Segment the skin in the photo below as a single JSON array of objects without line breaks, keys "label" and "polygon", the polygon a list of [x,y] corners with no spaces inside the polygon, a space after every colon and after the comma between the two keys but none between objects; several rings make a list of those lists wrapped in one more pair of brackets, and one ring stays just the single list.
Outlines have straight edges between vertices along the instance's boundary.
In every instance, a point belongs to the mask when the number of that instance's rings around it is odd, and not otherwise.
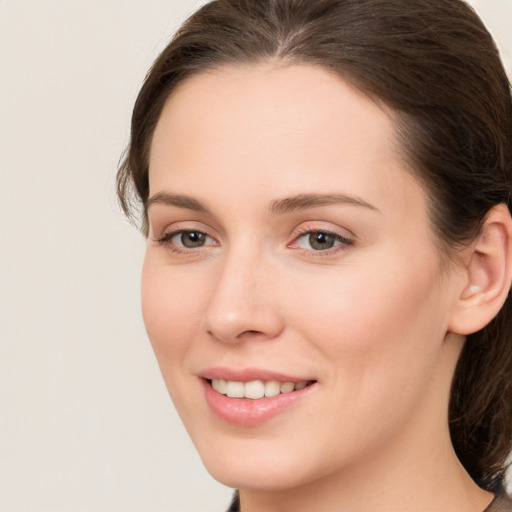
[{"label": "skin", "polygon": [[[465,337],[449,331],[456,307],[469,281],[461,264],[442,266],[429,219],[425,191],[402,162],[391,115],[328,71],[309,65],[265,65],[225,68],[195,76],[180,86],[165,106],[155,132],[150,155],[149,237],[142,281],[142,303],[146,327],[170,395],[209,472],[222,483],[240,489],[243,512],[266,511],[482,511],[493,497],[477,488],[456,459],[449,437],[447,416],[450,382]],[[295,404],[263,424],[249,427],[225,422],[213,414],[205,400],[201,372],[212,366],[240,369],[259,368],[316,380],[315,388]],[[281,199],[310,193],[342,195],[363,204],[345,201],[273,212],[270,207]],[[182,248],[180,235],[158,243],[167,232],[198,231],[207,235],[204,246]],[[307,233],[328,231],[342,238],[329,250],[313,250]],[[191,202],[163,201],[163,194],[187,196],[203,206]]]}]

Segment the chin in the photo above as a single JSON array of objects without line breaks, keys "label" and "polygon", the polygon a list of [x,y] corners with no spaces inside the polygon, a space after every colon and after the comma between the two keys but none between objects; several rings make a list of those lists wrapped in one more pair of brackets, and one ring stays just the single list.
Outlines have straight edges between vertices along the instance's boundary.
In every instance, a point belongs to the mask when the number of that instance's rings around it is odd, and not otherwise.
[{"label": "chin", "polygon": [[212,464],[205,463],[205,467],[212,477],[219,482],[231,488],[260,490],[271,491],[280,491],[297,487],[308,482],[300,476],[304,476],[296,473],[296,468],[293,469],[268,466],[253,465],[250,461],[241,461],[234,464],[232,460],[227,460],[220,463],[216,462]]},{"label": "chin", "polygon": [[[311,482],[318,478],[318,474],[325,472],[325,468],[318,468],[312,458],[304,453],[298,446],[290,450],[283,449],[283,443],[266,442],[260,439],[233,439],[227,443],[210,440],[203,447],[202,443],[196,443],[196,447],[207,470],[214,479],[231,488],[264,490],[269,491],[280,491],[297,487]],[[305,460],[309,460],[309,464],[304,464]],[[229,443],[230,447],[225,445]]]}]

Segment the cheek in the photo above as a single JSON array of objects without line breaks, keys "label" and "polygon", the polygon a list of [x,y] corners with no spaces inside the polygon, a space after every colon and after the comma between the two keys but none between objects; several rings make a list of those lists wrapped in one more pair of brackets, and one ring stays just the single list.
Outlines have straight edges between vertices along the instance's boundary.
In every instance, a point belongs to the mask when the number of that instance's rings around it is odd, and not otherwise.
[{"label": "cheek", "polygon": [[440,291],[441,277],[436,267],[427,263],[413,269],[405,265],[387,266],[385,274],[377,268],[361,276],[354,272],[342,272],[324,281],[317,279],[308,286],[296,288],[289,298],[290,307],[297,312],[295,329],[314,346],[315,354],[307,353],[314,360],[327,361],[323,378],[330,391],[331,396],[329,409],[332,421],[324,423],[320,437],[333,440],[329,448],[333,453],[343,454],[347,448],[338,432],[343,430],[348,438],[361,440],[361,444],[370,448],[380,439],[386,439],[427,402],[446,331],[445,313],[447,301]]},{"label": "cheek", "polygon": [[198,327],[200,323],[200,286],[190,286],[190,275],[181,277],[179,272],[173,271],[167,266],[158,262],[157,258],[148,253],[145,259],[142,274],[141,292],[142,310],[146,330],[161,368],[180,363],[189,345],[193,333]]},{"label": "cheek", "polygon": [[445,335],[447,324],[447,302],[441,292],[442,276],[434,258],[411,261],[411,257],[399,260],[395,257],[383,264],[384,255],[372,265],[364,265],[365,272],[361,273],[352,268],[337,269],[329,274],[294,287],[294,293],[287,298],[291,309],[300,312],[300,327],[307,338],[314,341],[317,351],[335,363],[334,367],[342,374],[351,373],[361,389],[363,381],[378,388],[384,382],[393,382],[390,376],[405,379],[414,372],[427,371],[433,365]]}]

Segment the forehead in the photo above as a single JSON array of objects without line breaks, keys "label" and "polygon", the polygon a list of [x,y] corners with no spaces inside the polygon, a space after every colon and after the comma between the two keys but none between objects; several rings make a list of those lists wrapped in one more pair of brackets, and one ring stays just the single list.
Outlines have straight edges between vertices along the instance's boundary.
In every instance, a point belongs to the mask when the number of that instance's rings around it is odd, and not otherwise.
[{"label": "forehead", "polygon": [[351,143],[363,134],[368,143],[373,142],[381,150],[386,147],[392,152],[396,146],[391,117],[389,113],[337,76],[322,67],[310,65],[287,65],[259,64],[261,65],[225,67],[202,73],[186,80],[174,91],[164,108],[154,135],[151,156],[158,150],[161,135],[165,145],[177,137],[204,143],[227,144],[226,135],[239,142],[250,139],[270,149],[271,142],[277,145],[300,142],[300,138],[310,138],[310,143]]},{"label": "forehead", "polygon": [[245,186],[268,193],[270,184],[275,197],[307,192],[345,192],[365,198],[370,202],[380,202],[385,195],[389,201],[402,202],[410,199],[406,188],[419,186],[402,163],[391,114],[334,74],[320,67],[309,65],[263,65],[226,67],[197,75],[182,83],[166,103],[155,131],[150,154],[150,194],[170,188],[177,188],[179,192],[193,195],[197,193],[199,180],[205,185],[202,190],[215,190],[220,180],[228,188],[238,190]]}]

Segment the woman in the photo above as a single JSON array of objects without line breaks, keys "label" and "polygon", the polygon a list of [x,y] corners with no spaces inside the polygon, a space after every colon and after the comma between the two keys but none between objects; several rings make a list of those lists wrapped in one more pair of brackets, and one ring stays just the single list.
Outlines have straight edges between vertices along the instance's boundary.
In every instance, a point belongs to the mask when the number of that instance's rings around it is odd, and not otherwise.
[{"label": "woman", "polygon": [[475,13],[461,0],[216,0],[204,6],[189,19],[152,66],[134,107],[131,142],[118,176],[119,197],[126,212],[133,215],[134,200],[142,206],[141,227],[148,240],[142,283],[142,306],[147,330],[171,397],[209,472],[222,483],[240,490],[230,510],[257,511],[512,511],[503,489],[512,431],[510,289],[512,278],[512,221],[509,210],[512,166],[512,104],[509,84],[492,40]]}]

